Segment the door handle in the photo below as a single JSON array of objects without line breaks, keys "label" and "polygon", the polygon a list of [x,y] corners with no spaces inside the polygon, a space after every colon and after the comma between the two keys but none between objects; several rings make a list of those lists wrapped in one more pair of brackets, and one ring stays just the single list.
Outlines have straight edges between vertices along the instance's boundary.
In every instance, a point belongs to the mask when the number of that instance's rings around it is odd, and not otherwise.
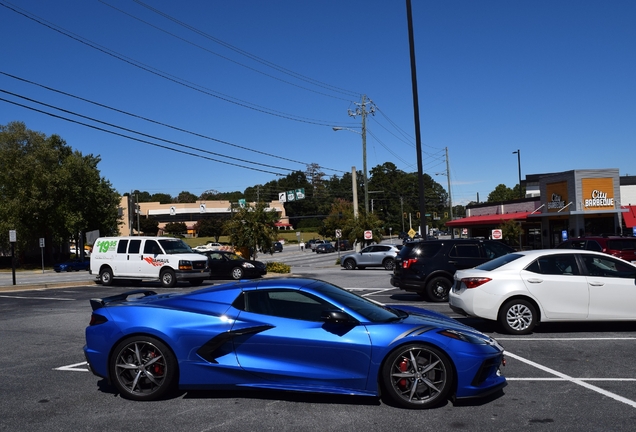
[{"label": "door handle", "polygon": [[542,279],[538,278],[530,278],[526,280],[528,281],[526,282],[533,283],[542,283],[543,281]]}]

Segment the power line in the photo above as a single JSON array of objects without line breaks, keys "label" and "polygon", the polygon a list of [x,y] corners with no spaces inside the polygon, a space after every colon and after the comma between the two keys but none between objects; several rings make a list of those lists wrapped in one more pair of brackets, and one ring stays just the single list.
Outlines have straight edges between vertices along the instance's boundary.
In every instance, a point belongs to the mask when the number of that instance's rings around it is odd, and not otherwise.
[{"label": "power line", "polygon": [[[81,97],[47,86],[22,78],[13,75],[0,70],[0,74],[23,82],[43,88],[47,90],[95,105],[104,108],[152,123],[195,136],[217,142],[223,144],[259,154],[292,162],[304,165],[308,165],[308,163],[252,149],[225,141],[183,129],[160,122],[135,114],[115,108]],[[346,172],[346,171],[320,166],[324,169],[336,172]]]}]

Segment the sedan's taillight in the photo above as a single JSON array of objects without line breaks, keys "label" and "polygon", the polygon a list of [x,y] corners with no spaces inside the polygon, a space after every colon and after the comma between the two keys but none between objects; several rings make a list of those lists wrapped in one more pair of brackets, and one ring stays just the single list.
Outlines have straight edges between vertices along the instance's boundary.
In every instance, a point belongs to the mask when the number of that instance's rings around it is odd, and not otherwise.
[{"label": "sedan's taillight", "polygon": [[475,288],[476,288],[492,280],[490,278],[482,277],[471,277],[469,278],[465,278],[461,279],[461,281],[468,289]]},{"label": "sedan's taillight", "polygon": [[102,324],[108,322],[107,318],[101,315],[93,313],[90,320],[89,326],[92,326]]},{"label": "sedan's taillight", "polygon": [[411,259],[413,258],[405,260],[402,263],[402,268],[404,269],[408,269],[410,266],[418,261],[417,259]]}]

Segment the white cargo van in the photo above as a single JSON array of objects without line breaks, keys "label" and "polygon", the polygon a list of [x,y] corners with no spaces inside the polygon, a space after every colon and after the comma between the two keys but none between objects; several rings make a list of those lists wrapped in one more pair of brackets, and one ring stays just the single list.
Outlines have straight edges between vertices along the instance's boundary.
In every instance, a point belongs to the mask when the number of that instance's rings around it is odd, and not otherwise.
[{"label": "white cargo van", "polygon": [[114,279],[122,279],[137,280],[148,279],[159,280],[164,287],[173,287],[178,280],[188,281],[192,286],[197,286],[210,277],[210,273],[206,255],[195,253],[182,240],[169,237],[151,237],[135,236],[133,237],[105,237],[97,239],[93,247],[90,262],[90,273],[98,275],[98,279],[104,285],[111,285]]}]

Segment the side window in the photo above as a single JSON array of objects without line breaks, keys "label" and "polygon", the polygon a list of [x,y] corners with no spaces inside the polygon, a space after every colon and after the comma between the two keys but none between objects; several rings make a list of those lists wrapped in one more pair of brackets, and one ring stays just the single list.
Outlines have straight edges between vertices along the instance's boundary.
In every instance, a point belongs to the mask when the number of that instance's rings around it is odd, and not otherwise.
[{"label": "side window", "polygon": [[503,246],[498,243],[484,243],[485,256],[489,259],[491,259],[508,254],[510,251],[509,249]]},{"label": "side window", "polygon": [[155,240],[146,240],[145,244],[144,245],[144,254],[151,254],[156,255],[162,253],[162,252],[158,244]]},{"label": "side window", "polygon": [[627,263],[611,257],[604,257],[584,255],[583,260],[590,276],[594,276],[609,277],[634,279],[636,276],[636,272],[634,268]]},{"label": "side window", "polygon": [[[578,275],[579,271],[575,256],[572,254],[556,254],[554,255],[549,255],[541,257],[537,260],[539,269],[539,273],[547,275]],[[528,271],[534,271],[527,267]]]},{"label": "side window", "polygon": [[121,240],[118,242],[117,249],[117,253],[122,253],[122,254],[126,253],[127,246],[128,244],[128,240]]},{"label": "side window", "polygon": [[587,242],[586,245],[585,249],[589,250],[594,251],[602,252],[602,248],[600,244],[596,241],[591,240]]},{"label": "side window", "polygon": [[309,321],[320,321],[320,316],[323,310],[336,308],[329,303],[312,295],[298,291],[282,290],[256,290],[244,292],[244,310],[249,312],[286,318]]},{"label": "side window", "polygon": [[128,253],[131,254],[139,253],[140,252],[141,240],[135,239],[131,240],[130,240],[129,244]]},{"label": "side window", "polygon": [[456,257],[475,258],[479,258],[480,256],[479,248],[477,244],[458,244],[453,247],[449,253],[449,257]]}]

